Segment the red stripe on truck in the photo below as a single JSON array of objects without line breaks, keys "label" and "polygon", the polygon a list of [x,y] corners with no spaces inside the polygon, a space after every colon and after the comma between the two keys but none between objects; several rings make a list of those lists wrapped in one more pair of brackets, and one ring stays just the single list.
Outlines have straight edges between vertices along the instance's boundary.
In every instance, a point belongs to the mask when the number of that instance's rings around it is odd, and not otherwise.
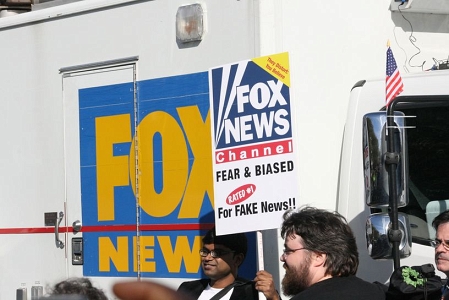
[{"label": "red stripe on truck", "polygon": [[[171,231],[194,230],[207,230],[213,227],[215,225],[212,223],[207,223],[203,224],[195,223],[190,224],[147,224],[139,226],[140,231]],[[131,231],[137,231],[137,225],[102,225],[100,226],[82,226],[80,232],[96,232]],[[26,234],[49,233],[55,233],[55,227],[31,227],[25,228],[0,228],[0,234]],[[73,232],[73,227],[60,227],[59,230],[60,233]]]}]

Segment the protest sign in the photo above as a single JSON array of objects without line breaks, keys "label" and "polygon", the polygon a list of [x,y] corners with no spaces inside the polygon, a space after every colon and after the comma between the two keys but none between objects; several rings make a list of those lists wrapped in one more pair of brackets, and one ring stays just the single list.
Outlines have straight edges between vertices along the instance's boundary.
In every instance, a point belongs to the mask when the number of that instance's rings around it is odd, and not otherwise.
[{"label": "protest sign", "polygon": [[281,53],[213,68],[209,72],[210,103],[213,161],[215,218],[217,234],[224,234],[278,228],[282,221],[282,216],[285,211],[296,208],[298,204],[298,163],[295,157],[293,134],[294,128],[290,95],[290,74],[288,53]]}]

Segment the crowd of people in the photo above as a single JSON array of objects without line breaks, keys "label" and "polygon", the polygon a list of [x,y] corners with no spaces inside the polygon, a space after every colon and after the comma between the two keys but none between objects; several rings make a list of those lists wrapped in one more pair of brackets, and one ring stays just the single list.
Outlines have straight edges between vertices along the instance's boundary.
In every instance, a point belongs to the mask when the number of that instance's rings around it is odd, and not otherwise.
[{"label": "crowd of people", "polygon": [[[282,281],[282,292],[293,300],[303,300],[340,299],[345,300],[360,299],[369,300],[386,299],[386,288],[381,285],[368,282],[356,277],[359,260],[355,237],[344,217],[337,213],[311,207],[305,207],[296,211],[285,212],[280,234],[284,240],[284,249],[280,259],[286,272]],[[259,299],[258,296],[261,292],[267,300],[278,300],[282,298],[276,288],[271,274],[263,270],[256,273],[252,280],[239,277],[238,270],[247,255],[247,239],[244,233],[217,236],[214,227],[203,238],[200,252],[202,269],[206,278],[182,283],[177,290],[149,281],[116,283],[113,287],[113,291],[118,298],[124,300],[216,300]],[[447,276],[449,275],[449,211],[445,211],[436,217],[432,224],[436,230],[436,236],[434,242],[436,268]],[[87,300],[102,300],[107,299],[102,291],[94,287],[88,279],[72,279],[57,284],[51,294],[78,294],[85,295]],[[439,299],[446,299],[446,292],[449,296],[449,288],[442,285],[441,294],[437,295]]]}]

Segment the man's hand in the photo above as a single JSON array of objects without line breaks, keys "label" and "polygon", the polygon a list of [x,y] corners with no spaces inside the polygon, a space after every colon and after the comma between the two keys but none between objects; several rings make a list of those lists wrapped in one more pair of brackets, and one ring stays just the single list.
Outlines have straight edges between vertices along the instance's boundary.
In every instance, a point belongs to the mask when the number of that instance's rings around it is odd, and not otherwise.
[{"label": "man's hand", "polygon": [[255,283],[256,282],[255,286],[257,290],[263,293],[267,299],[268,300],[280,300],[280,298],[278,292],[276,291],[272,275],[265,271],[263,270],[256,273],[256,277],[254,279]]},{"label": "man's hand", "polygon": [[147,281],[142,281],[140,282],[134,281],[132,282],[126,282],[118,283],[113,286],[113,291],[118,298],[122,300],[192,300],[191,298],[175,291],[175,290],[159,284]]}]

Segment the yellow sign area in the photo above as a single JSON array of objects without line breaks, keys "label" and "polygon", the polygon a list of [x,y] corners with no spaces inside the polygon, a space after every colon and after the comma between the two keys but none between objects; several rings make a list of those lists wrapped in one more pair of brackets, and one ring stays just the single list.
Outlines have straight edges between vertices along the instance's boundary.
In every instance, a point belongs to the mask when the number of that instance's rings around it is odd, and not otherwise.
[{"label": "yellow sign area", "polygon": [[256,58],[251,60],[256,64],[278,79],[282,81],[286,86],[290,87],[290,77],[289,62],[288,51],[283,53],[277,54]]}]

